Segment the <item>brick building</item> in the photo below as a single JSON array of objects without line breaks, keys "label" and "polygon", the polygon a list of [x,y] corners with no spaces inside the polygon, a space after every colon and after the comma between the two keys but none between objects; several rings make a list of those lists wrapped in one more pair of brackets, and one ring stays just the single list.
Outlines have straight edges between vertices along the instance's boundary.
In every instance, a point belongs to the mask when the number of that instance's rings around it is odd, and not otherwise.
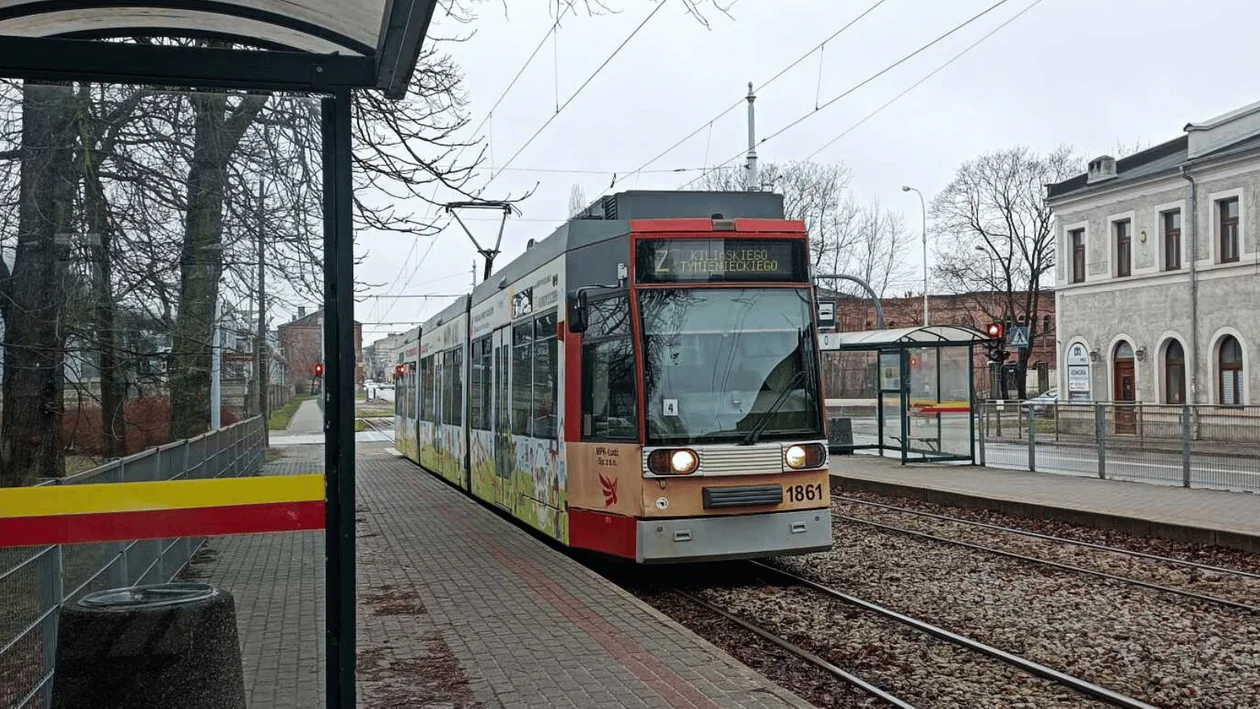
[{"label": "brick building", "polygon": [[[313,378],[313,365],[322,361],[323,311],[318,310],[307,315],[305,307],[299,306],[297,318],[278,327],[281,354],[286,364],[285,370],[286,385],[293,388],[297,394],[310,394],[319,392],[319,381]],[[355,320],[353,349],[356,359],[355,385],[360,388],[364,382],[365,372],[362,357],[362,324]]]},{"label": "brick building", "polygon": [[[1056,386],[1055,295],[1047,289],[1040,294],[1032,353],[1028,361],[1028,390],[1030,396]],[[992,319],[985,313],[1001,310],[997,294],[983,292],[955,295],[929,295],[929,321],[934,325],[958,325],[983,330]],[[877,329],[876,311],[869,299],[843,295],[829,295],[820,288],[819,299],[835,298],[837,330],[847,332]],[[920,326],[923,322],[923,300],[921,296],[881,299],[887,329]],[[854,379],[841,373],[843,366],[838,358],[828,357],[824,365],[825,384],[828,392],[856,394],[852,383]],[[991,387],[990,363],[983,348],[977,348],[975,356],[977,398],[987,398]],[[1038,375],[1038,364],[1044,364],[1045,375]],[[862,397],[873,395],[873,389]]]}]

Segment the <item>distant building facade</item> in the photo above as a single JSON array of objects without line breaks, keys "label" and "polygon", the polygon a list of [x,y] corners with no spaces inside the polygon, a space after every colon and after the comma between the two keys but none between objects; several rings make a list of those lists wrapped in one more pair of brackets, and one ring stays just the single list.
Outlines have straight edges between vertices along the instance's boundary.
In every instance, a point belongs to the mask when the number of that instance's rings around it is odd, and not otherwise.
[{"label": "distant building facade", "polygon": [[[1039,294],[1033,347],[1028,362],[1028,389],[1030,395],[1055,386],[1057,355],[1055,344],[1056,320],[1054,291],[1046,290]],[[987,312],[999,312],[1001,308],[998,294],[986,292],[952,295],[930,295],[928,299],[929,317],[931,325],[960,325],[983,331],[991,319]],[[877,329],[876,309],[870,299],[841,295],[831,295],[836,301],[837,330],[845,332]],[[881,299],[887,330],[923,325],[923,300],[921,296]],[[983,347],[977,347],[974,356],[975,380],[978,399],[989,398],[995,372]],[[841,392],[854,389],[852,383],[840,381],[842,374],[834,369],[842,359],[831,357],[834,362],[824,363],[824,375],[829,392]],[[819,289],[819,299],[829,298],[825,289]]]},{"label": "distant building facade", "polygon": [[1211,404],[1231,406],[1257,403],[1260,381],[1256,368],[1260,350],[1260,163],[1260,107],[1258,103],[1202,123],[1186,125],[1185,135],[1119,160],[1104,155],[1089,162],[1088,172],[1047,187],[1047,200],[1057,220],[1057,277],[1058,349],[1066,364],[1059,377],[1060,398],[1169,404]]},{"label": "distant building facade", "polygon": [[[299,307],[297,319],[278,327],[281,357],[284,363],[285,384],[299,394],[312,394],[320,392],[320,384],[313,374],[314,365],[323,362],[322,340],[323,336],[323,311],[319,309],[307,315],[305,307]],[[357,387],[362,387],[365,377],[364,364],[362,358],[362,324],[355,320],[353,350],[356,358],[355,381]]]},{"label": "distant building facade", "polygon": [[397,355],[401,350],[406,339],[406,333],[392,333],[388,336],[379,339],[364,348],[364,363],[367,373],[367,377],[378,382],[392,382],[393,368],[398,360]]}]

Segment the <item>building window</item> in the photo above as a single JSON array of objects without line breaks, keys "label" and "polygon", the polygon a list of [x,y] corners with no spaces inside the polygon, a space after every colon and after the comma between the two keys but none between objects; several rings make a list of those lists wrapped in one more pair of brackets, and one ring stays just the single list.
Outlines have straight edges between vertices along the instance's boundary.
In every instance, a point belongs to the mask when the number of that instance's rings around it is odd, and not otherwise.
[{"label": "building window", "polygon": [[1234,197],[1218,201],[1219,219],[1219,246],[1221,263],[1235,262],[1239,260],[1239,201],[1238,197]]},{"label": "building window", "polygon": [[1185,403],[1185,361],[1184,348],[1178,340],[1170,340],[1165,350],[1164,365],[1164,391],[1165,403],[1179,405]]},{"label": "building window", "polygon": [[1085,269],[1086,261],[1084,235],[1084,229],[1074,229],[1069,232],[1071,246],[1072,260],[1072,269],[1071,278],[1073,283],[1080,283],[1085,281]]},{"label": "building window", "polygon": [[1170,271],[1180,270],[1181,266],[1181,210],[1170,210],[1161,214],[1164,261],[1164,271]]},{"label": "building window", "polygon": [[1117,262],[1115,273],[1117,277],[1127,277],[1131,275],[1132,265],[1131,230],[1131,222],[1126,219],[1114,223]]},{"label": "building window", "polygon": [[1243,402],[1243,367],[1242,348],[1239,342],[1235,337],[1227,335],[1221,340],[1218,357],[1218,369],[1219,373],[1218,382],[1219,404],[1226,406],[1241,406]]}]

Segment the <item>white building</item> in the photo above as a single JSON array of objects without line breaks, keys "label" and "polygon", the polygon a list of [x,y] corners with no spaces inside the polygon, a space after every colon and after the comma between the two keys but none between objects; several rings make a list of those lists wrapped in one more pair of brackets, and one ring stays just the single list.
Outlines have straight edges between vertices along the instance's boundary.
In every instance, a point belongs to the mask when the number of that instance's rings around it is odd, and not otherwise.
[{"label": "white building", "polygon": [[1259,102],[1205,122],[1188,124],[1180,137],[1119,160],[1104,155],[1089,162],[1088,172],[1047,187],[1047,198],[1058,223],[1056,304],[1061,391],[1066,398],[1172,404],[1260,404],[1260,207],[1260,106]]}]

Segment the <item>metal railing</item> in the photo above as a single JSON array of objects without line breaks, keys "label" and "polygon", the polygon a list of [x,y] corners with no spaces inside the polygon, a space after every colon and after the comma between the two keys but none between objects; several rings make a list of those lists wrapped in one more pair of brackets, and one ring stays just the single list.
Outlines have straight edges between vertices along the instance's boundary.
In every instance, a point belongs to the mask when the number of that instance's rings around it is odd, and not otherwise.
[{"label": "metal railing", "polygon": [[[202,537],[49,546],[42,548],[0,548],[0,707],[23,709],[51,706],[52,676],[55,662],[58,613],[62,604],[97,590],[171,581],[180,574],[206,540]],[[197,437],[153,448],[68,477],[41,482],[40,486],[198,479],[252,475],[259,470],[264,460],[262,418],[257,416]]]},{"label": "metal railing", "polygon": [[981,462],[987,466],[1091,476],[1102,478],[1240,491],[1260,492],[1260,406],[1162,405],[1121,402],[1053,403],[985,402],[977,413]]}]

